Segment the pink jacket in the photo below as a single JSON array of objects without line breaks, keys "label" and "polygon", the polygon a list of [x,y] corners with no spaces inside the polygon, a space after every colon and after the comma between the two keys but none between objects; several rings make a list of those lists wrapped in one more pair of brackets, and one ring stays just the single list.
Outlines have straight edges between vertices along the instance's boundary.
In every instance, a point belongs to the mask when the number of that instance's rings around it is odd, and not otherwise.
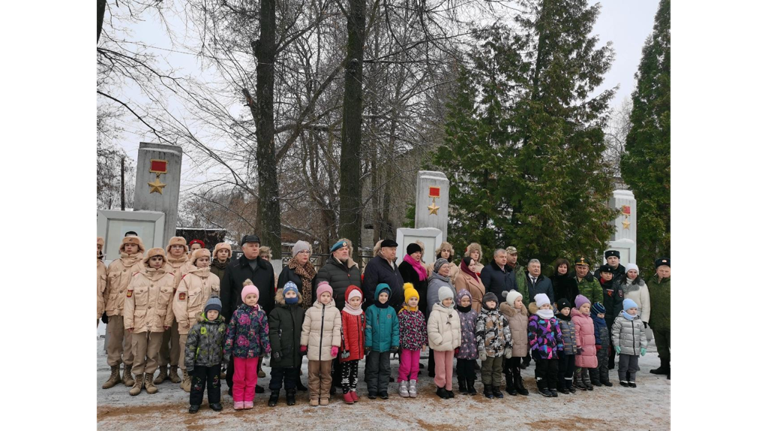
[{"label": "pink jacket", "polygon": [[574,324],[575,330],[575,337],[576,347],[583,349],[582,353],[575,358],[575,366],[581,368],[596,368],[598,365],[597,353],[595,343],[594,324],[590,315],[585,315],[581,313],[576,309],[572,307],[571,312],[571,319]]}]

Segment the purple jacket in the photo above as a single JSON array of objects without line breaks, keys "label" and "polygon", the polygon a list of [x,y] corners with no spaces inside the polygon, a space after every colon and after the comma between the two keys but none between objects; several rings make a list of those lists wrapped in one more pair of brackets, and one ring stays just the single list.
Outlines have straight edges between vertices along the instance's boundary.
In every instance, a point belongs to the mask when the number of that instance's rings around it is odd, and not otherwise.
[{"label": "purple jacket", "polygon": [[557,318],[545,319],[537,314],[532,314],[529,319],[528,330],[528,338],[532,357],[543,359],[558,359],[558,351],[563,351],[563,344],[561,331]]},{"label": "purple jacket", "polygon": [[463,312],[457,308],[457,310],[461,324],[461,345],[457,357],[458,359],[473,360],[478,359],[478,354],[477,345],[475,341],[475,332],[476,322],[478,314],[469,306],[469,312]]}]

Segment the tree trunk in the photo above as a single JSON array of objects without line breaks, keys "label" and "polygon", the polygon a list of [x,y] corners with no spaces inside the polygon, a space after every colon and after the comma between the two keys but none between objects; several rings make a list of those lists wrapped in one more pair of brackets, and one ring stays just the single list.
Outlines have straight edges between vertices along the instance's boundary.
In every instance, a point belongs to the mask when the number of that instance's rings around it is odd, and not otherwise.
[{"label": "tree trunk", "polygon": [[361,146],[362,124],[362,83],[363,49],[365,33],[365,0],[349,0],[349,6],[347,28],[348,32],[347,55],[347,61],[345,75],[340,173],[340,235],[349,239],[354,245],[355,260],[359,260],[359,253],[361,246],[361,239],[362,201],[360,180],[361,176]]},{"label": "tree trunk", "polygon": [[255,103],[251,98],[247,89],[243,90],[247,100],[256,124],[257,146],[256,154],[258,166],[259,213],[262,245],[269,246],[273,252],[273,257],[277,258],[281,257],[281,236],[280,207],[275,150],[274,139],[274,116],[273,112],[274,98],[274,65],[276,54],[275,35],[276,31],[275,4],[276,0],[262,0],[260,6],[260,39],[252,42],[252,49],[257,61],[256,98]]},{"label": "tree trunk", "polygon": [[97,42],[99,41],[104,17],[106,8],[106,0],[97,0]]}]

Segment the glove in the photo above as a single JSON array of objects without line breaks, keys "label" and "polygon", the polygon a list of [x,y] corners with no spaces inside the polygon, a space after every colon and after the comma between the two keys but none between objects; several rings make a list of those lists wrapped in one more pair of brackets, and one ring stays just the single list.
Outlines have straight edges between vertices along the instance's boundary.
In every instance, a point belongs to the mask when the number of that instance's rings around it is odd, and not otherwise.
[{"label": "glove", "polygon": [[583,351],[583,348],[579,347],[577,347],[577,355],[582,355]]},{"label": "glove", "polygon": [[648,326],[647,322],[643,321],[644,329],[647,329],[648,327]]},{"label": "glove", "polygon": [[280,352],[278,351],[276,351],[272,353],[272,358],[276,360],[276,361],[280,361],[280,360],[282,356]]},{"label": "glove", "polygon": [[484,350],[479,353],[479,359],[482,361],[486,361],[487,359],[487,355],[485,351]]},{"label": "glove", "polygon": [[458,355],[459,351],[459,348],[455,348],[454,351],[454,355]]},{"label": "glove", "polygon": [[392,346],[390,350],[391,353],[397,353],[399,350],[399,346]]},{"label": "glove", "polygon": [[620,354],[621,352],[621,347],[617,345],[616,344],[615,349],[617,354]]},{"label": "glove", "polygon": [[371,347],[364,347],[364,351],[367,356],[371,350]]},{"label": "glove", "polygon": [[307,346],[303,345],[300,348],[300,353],[304,355],[305,354],[306,354],[308,349]]},{"label": "glove", "polygon": [[108,317],[106,313],[107,312],[104,312],[101,317],[101,321],[106,324],[108,324]]},{"label": "glove", "polygon": [[510,348],[506,348],[504,351],[504,355],[506,359],[510,359],[512,356],[512,349]]},{"label": "glove", "polygon": [[600,345],[596,345],[596,350],[599,351],[601,350],[602,346]]},{"label": "glove", "polygon": [[331,355],[334,359],[335,358],[338,356],[339,349],[340,348],[336,346],[332,346],[331,351]]},{"label": "glove", "polygon": [[[646,354],[646,350],[645,348],[641,348],[640,352],[641,356],[644,356]],[[617,345],[617,349],[618,351],[618,347]]]}]

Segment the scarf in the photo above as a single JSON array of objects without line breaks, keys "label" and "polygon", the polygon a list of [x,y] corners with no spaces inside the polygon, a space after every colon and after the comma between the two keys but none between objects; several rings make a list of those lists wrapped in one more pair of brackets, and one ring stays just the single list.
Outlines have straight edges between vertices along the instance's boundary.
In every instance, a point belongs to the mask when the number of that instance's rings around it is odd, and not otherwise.
[{"label": "scarf", "polygon": [[154,281],[158,280],[166,274],[164,267],[156,268],[152,268],[148,266],[145,266],[144,271],[148,278],[149,278]]},{"label": "scarf", "polygon": [[421,263],[412,258],[410,255],[405,255],[404,262],[409,263],[414,269],[418,273],[419,281],[424,281],[427,277],[427,273],[425,268],[421,264]]},{"label": "scarf", "polygon": [[566,321],[570,321],[571,319],[571,315],[566,316],[561,313],[559,313],[556,315],[558,319]]},{"label": "scarf", "polygon": [[471,305],[471,303],[469,306],[465,307],[463,307],[457,304],[456,307],[457,310],[462,313],[466,313],[470,312],[472,308]]},{"label": "scarf", "polygon": [[634,316],[627,313],[626,311],[622,311],[622,314],[627,320],[632,321],[638,317],[638,315],[634,315]]},{"label": "scarf", "polygon": [[169,264],[174,268],[178,268],[182,265],[187,262],[190,256],[186,253],[181,256],[183,257],[176,258],[172,257],[169,253],[166,259]]},{"label": "scarf", "polygon": [[216,268],[224,270],[229,263],[230,263],[230,259],[228,258],[225,262],[221,262],[217,259],[215,259],[211,261],[211,265],[216,267]]},{"label": "scarf", "polygon": [[348,302],[345,302],[345,306],[343,310],[344,311],[345,311],[349,314],[354,316],[358,316],[362,314],[363,312],[362,307],[360,306],[356,307],[358,308],[353,308]]},{"label": "scarf", "polygon": [[295,256],[288,262],[288,267],[294,271],[302,280],[301,292],[303,301],[302,307],[306,309],[312,306],[312,281],[316,274],[316,270],[309,260],[305,265],[299,264]]},{"label": "scarf", "polygon": [[464,257],[462,260],[460,268],[462,272],[463,272],[472,276],[475,280],[479,282],[480,281],[477,276],[477,274],[469,269],[467,261],[471,261],[471,257]]},{"label": "scarf", "polygon": [[553,318],[554,314],[553,310],[549,309],[540,309],[535,313],[539,316],[543,318],[548,320]]},{"label": "scarf", "polygon": [[375,302],[375,306],[381,309],[385,309],[389,307],[389,306],[388,302],[383,304],[377,299]]},{"label": "scarf", "polygon": [[192,273],[202,278],[207,278],[210,274],[210,267],[201,268],[195,267],[193,269],[188,272]]},{"label": "scarf", "polygon": [[120,259],[126,268],[130,267],[134,265],[139,261],[143,259],[143,253],[139,252],[135,254],[130,255],[124,252],[120,252]]}]

